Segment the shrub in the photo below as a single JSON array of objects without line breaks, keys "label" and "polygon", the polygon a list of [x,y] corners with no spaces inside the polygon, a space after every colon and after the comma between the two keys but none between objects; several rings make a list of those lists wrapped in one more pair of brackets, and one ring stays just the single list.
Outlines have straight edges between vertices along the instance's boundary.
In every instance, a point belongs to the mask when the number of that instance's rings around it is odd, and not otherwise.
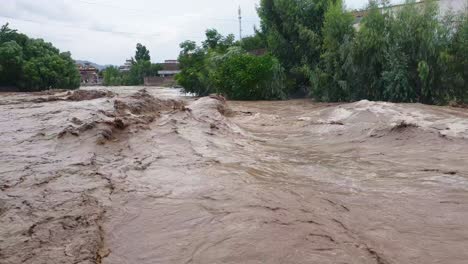
[{"label": "shrub", "polygon": [[217,92],[226,96],[231,99],[240,100],[277,99],[285,99],[284,86],[284,72],[279,63],[275,58],[270,55],[266,55],[257,57],[249,54],[237,47],[231,47],[226,54],[214,56],[211,60],[214,66],[213,70],[210,75],[211,81]]},{"label": "shrub", "polygon": [[180,45],[182,49],[179,57],[179,61],[181,68],[181,73],[176,76],[177,83],[182,86],[186,92],[195,94],[199,96],[203,96],[213,93],[217,93],[222,94],[231,99],[255,100],[258,99],[280,99],[285,98],[284,87],[284,71],[277,59],[269,55],[260,56],[258,57],[245,52],[242,48],[232,45],[228,48],[217,43],[216,41],[221,41],[225,38],[217,34],[213,34],[213,30],[209,30],[203,47],[197,47],[195,43],[191,41],[184,42]]},{"label": "shrub", "polygon": [[123,85],[124,83],[121,73],[120,73],[118,68],[114,66],[108,66],[103,72],[103,84],[106,86],[114,86]]}]

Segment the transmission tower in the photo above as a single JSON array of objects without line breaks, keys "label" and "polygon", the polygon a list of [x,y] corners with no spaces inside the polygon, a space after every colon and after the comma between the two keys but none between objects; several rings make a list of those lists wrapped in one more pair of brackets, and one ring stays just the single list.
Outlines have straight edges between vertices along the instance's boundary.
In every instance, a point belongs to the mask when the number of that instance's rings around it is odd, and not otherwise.
[{"label": "transmission tower", "polygon": [[242,17],[241,6],[239,6],[238,12],[239,18],[238,16],[239,20],[239,40],[242,41]]}]

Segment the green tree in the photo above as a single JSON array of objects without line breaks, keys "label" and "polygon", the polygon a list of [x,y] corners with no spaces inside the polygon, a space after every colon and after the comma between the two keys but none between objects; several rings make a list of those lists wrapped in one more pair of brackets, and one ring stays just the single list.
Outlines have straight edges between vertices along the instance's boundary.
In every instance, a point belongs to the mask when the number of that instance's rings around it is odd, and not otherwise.
[{"label": "green tree", "polygon": [[[368,14],[362,20],[359,31],[357,32],[352,54],[354,62],[358,68],[354,77],[359,88],[354,88],[354,99],[384,100],[384,87],[382,77],[382,71],[387,59],[386,55],[389,45],[390,23],[391,15],[387,12],[382,12],[379,8],[379,3],[375,1],[371,1],[368,10]],[[381,3],[381,7],[386,8],[385,3]]]},{"label": "green tree", "polygon": [[24,66],[24,77],[22,80],[21,87],[28,90],[37,91],[54,88],[61,88],[72,89],[80,86],[80,77],[73,62],[69,56],[69,54],[61,53],[63,54],[57,54],[35,57],[27,61]]},{"label": "green tree", "polygon": [[128,73],[124,74],[122,78],[125,85],[143,85],[145,77],[154,76],[158,75],[158,71],[162,69],[161,65],[157,64],[152,64],[150,61],[150,57],[149,52],[146,47],[138,43],[136,47],[135,59]]},{"label": "green tree", "polygon": [[7,23],[1,27],[0,30],[0,43],[8,42],[9,41],[14,40],[16,34],[18,34],[17,31],[10,28],[9,27],[9,23]]},{"label": "green tree", "polygon": [[350,100],[357,99],[382,100],[400,102],[419,102],[433,104],[443,104],[455,96],[456,91],[460,91],[463,80],[460,68],[456,69],[463,57],[462,52],[457,59],[451,53],[456,51],[450,47],[458,46],[453,44],[456,37],[458,30],[453,26],[457,24],[452,20],[444,22],[441,18],[436,3],[429,1],[417,5],[414,1],[407,1],[403,7],[397,10],[388,8],[385,2],[381,3],[381,9],[377,2],[371,2],[368,15],[364,18],[355,39],[352,51],[353,66],[349,70],[355,78]]},{"label": "green tree", "polygon": [[124,83],[122,75],[117,67],[113,66],[108,66],[103,72],[103,84],[106,86],[114,86],[123,85]]},{"label": "green tree", "polygon": [[225,37],[220,34],[216,29],[209,29],[205,31],[206,39],[205,41],[203,41],[202,45],[205,50],[215,50],[221,52],[225,52],[228,48],[234,44],[234,42],[235,38],[233,34],[229,34],[229,35]]},{"label": "green tree", "polygon": [[[444,104],[451,101],[464,101],[468,99],[468,87],[466,83],[468,76],[468,29],[467,14],[452,15],[442,18],[434,1],[417,2],[409,1],[397,9],[389,7],[386,0],[371,0],[366,16],[357,31],[353,27],[353,17],[343,10],[342,0],[261,0],[258,12],[261,19],[261,30],[254,35],[236,43],[211,29],[206,32],[206,39],[199,48],[195,42],[188,41],[181,44],[182,49],[179,58],[183,70],[176,78],[186,91],[201,95],[218,92],[235,99],[260,99],[283,98],[285,93],[284,82],[289,87],[311,86],[311,95],[317,99],[327,101],[350,101],[363,99],[402,102],[419,102],[431,104]],[[269,55],[256,57],[244,52],[265,47]],[[281,78],[283,66],[287,77]]]},{"label": "green tree", "polygon": [[198,47],[194,41],[186,41],[180,44],[181,51],[178,59],[181,71],[176,77],[176,81],[183,87],[186,92],[193,93],[200,96],[207,95],[214,92],[213,83],[210,78],[210,72],[213,66],[209,59],[218,54],[222,54],[226,52],[228,48],[234,45],[234,36],[231,34],[225,37],[220,34],[216,29],[209,29],[205,31],[206,40],[202,42],[202,47]]},{"label": "green tree", "polygon": [[319,63],[322,40],[322,28],[324,19],[324,15],[329,5],[330,0],[261,0],[258,12],[261,19],[261,30],[266,36],[267,46],[269,51],[278,58],[290,77],[299,85],[307,84],[308,79],[304,70],[308,68],[313,69]]},{"label": "green tree", "polygon": [[181,50],[178,60],[182,72],[176,75],[176,80],[178,84],[182,86],[186,92],[191,93],[202,96],[207,95],[212,92],[212,88],[209,81],[208,75],[208,70],[206,66],[207,55],[207,51],[203,48],[197,47],[196,43],[192,41],[186,41],[180,44]]},{"label": "green tree", "polygon": [[138,62],[146,61],[150,61],[151,59],[149,50],[143,45],[139,43],[138,43],[136,47],[135,60],[138,64]]},{"label": "green tree", "polygon": [[353,37],[354,33],[353,23],[354,17],[349,13],[345,12],[341,0],[339,0],[334,4],[330,5],[325,15],[324,25],[322,30],[323,36],[322,52],[319,65],[311,75],[312,90],[311,92],[314,97],[320,100],[329,101],[348,101],[352,93],[352,61],[351,54]]},{"label": "green tree", "polygon": [[452,95],[449,100],[461,102],[468,102],[468,45],[468,13],[460,14],[453,16],[451,15],[447,17],[446,22],[450,25],[454,25],[453,33],[450,37],[450,41],[448,45],[448,49],[441,53],[440,64],[445,66],[442,73],[442,83],[448,86],[449,92]]},{"label": "green tree", "polygon": [[146,47],[138,43],[136,47],[135,58],[132,58],[132,64],[128,72],[121,72],[118,68],[114,67],[108,67],[103,73],[103,81],[104,85],[108,86],[129,85],[140,85],[144,84],[144,77],[157,76],[162,67],[160,64],[155,64],[151,63],[150,58],[149,52]]},{"label": "green tree", "polygon": [[264,34],[255,29],[255,34],[244,38],[240,41],[240,45],[244,50],[249,51],[257,50],[262,49],[266,49],[267,47],[266,39]]},{"label": "green tree", "polygon": [[17,86],[24,91],[35,91],[53,88],[74,89],[78,88],[80,84],[80,76],[73,59],[71,57],[70,53],[62,53],[50,43],[45,42],[40,39],[30,39],[27,36],[9,28],[7,24],[0,28],[0,85],[13,85]]},{"label": "green tree", "polygon": [[[425,2],[422,7],[418,7],[414,1],[409,1],[400,11],[396,12],[391,21],[389,29],[390,34],[388,42],[387,59],[382,73],[384,84],[384,99],[394,101],[433,103],[442,103],[448,96],[447,89],[443,88],[446,84],[442,83],[442,77],[441,73],[444,66],[440,64],[440,54],[446,50],[449,42],[447,29],[440,23],[438,7],[435,2]],[[405,78],[404,86],[393,81]]]},{"label": "green tree", "polygon": [[0,44],[0,84],[10,85],[14,85],[17,80],[21,78],[23,63],[24,63],[23,58],[23,54],[21,46],[16,43],[16,41],[11,41],[5,42]]}]

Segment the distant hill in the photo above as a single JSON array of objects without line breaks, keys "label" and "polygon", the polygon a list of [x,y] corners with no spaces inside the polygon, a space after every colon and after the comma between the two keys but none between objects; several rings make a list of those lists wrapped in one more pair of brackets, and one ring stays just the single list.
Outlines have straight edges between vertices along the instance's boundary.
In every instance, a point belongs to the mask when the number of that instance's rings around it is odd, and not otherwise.
[{"label": "distant hill", "polygon": [[79,64],[83,64],[88,63],[92,66],[96,68],[100,71],[107,68],[108,67],[112,65],[100,65],[89,61],[83,60],[75,60],[75,63]]}]

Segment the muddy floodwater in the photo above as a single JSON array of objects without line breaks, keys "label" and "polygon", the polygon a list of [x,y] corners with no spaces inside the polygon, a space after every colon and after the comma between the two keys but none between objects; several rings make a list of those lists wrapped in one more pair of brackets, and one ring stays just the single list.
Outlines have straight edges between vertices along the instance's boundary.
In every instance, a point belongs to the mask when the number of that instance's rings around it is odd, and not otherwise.
[{"label": "muddy floodwater", "polygon": [[69,264],[242,263],[386,264],[468,264],[468,110],[457,108],[362,101],[349,104],[326,104],[303,100],[275,102],[231,102],[219,97],[191,98],[174,89],[126,87],[108,89],[97,87],[76,92],[0,93],[0,264]]}]

